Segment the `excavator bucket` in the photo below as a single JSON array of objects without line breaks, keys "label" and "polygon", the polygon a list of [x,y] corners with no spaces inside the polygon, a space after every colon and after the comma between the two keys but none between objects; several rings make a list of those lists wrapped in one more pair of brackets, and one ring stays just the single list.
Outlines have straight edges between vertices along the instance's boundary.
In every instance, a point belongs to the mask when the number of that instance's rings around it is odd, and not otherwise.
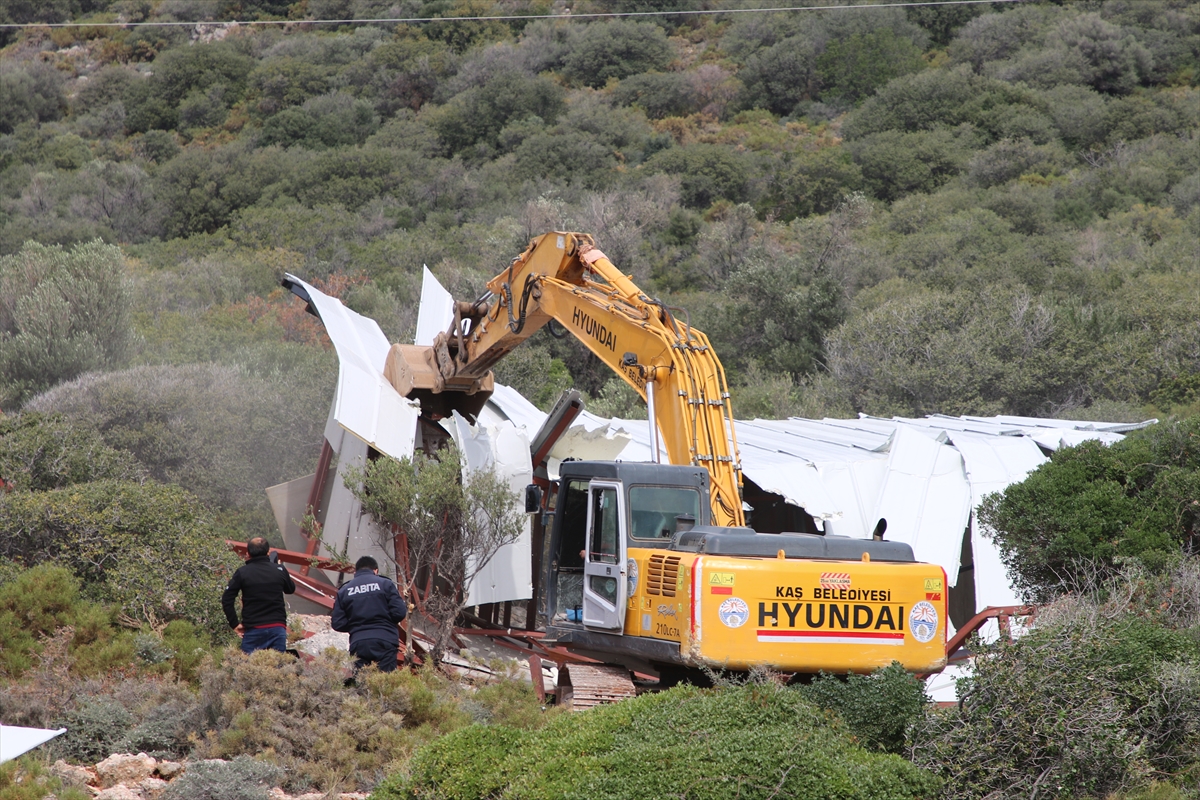
[{"label": "excavator bucket", "polygon": [[494,380],[490,371],[477,380],[447,382],[438,368],[438,349],[434,346],[393,344],[385,361],[384,375],[400,395],[419,402],[424,416],[434,420],[449,417],[455,411],[471,420],[475,419],[493,392]]}]

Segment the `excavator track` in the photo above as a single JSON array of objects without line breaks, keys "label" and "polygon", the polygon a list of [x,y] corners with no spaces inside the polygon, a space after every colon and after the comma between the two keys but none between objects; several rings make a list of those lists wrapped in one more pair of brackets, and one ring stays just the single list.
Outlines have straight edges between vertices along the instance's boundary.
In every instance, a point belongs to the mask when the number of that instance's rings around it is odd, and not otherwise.
[{"label": "excavator track", "polygon": [[598,705],[615,702],[635,696],[636,692],[629,670],[620,666],[596,664],[568,664],[560,669],[556,694],[557,704],[575,711],[583,711]]}]

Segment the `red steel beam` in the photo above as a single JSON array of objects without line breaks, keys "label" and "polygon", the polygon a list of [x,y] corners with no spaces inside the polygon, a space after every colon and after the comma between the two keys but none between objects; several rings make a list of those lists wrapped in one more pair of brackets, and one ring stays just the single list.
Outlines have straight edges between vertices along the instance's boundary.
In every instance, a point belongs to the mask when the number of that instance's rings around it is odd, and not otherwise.
[{"label": "red steel beam", "polygon": [[[284,563],[305,566],[311,566],[319,569],[350,574],[354,573],[354,565],[301,552],[272,548],[270,549],[278,555],[278,560]],[[246,544],[242,542],[227,540],[227,545],[236,552],[243,557],[247,557]]]},{"label": "red steel beam", "polygon": [[986,608],[978,613],[961,628],[956,633],[946,644],[946,654],[948,658],[956,652],[971,634],[977,632],[989,619],[997,619],[1002,633],[1011,639],[1011,634],[1008,629],[1008,621],[1010,617],[1028,617],[1036,614],[1037,606],[1029,605],[1020,606],[995,606]]},{"label": "red steel beam", "polygon": [[[316,471],[306,507],[306,513],[312,515],[315,519],[319,519],[319,504],[325,488],[328,470],[333,457],[332,447],[327,439],[323,439],[323,443]],[[320,547],[320,537],[311,537],[306,532],[306,555],[313,556]],[[308,576],[310,568],[310,564],[306,563],[301,568],[300,573]]]}]

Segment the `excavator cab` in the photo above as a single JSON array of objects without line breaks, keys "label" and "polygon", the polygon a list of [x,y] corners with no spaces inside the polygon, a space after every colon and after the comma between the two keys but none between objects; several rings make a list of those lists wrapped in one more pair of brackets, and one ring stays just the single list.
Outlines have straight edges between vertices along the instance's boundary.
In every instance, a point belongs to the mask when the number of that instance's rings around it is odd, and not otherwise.
[{"label": "excavator cab", "polygon": [[553,526],[549,534],[550,558],[545,560],[544,585],[547,589],[547,615],[550,625],[580,626],[592,630],[620,633],[623,629],[631,580],[628,553],[629,547],[666,549],[677,532],[697,522],[708,524],[708,473],[704,468],[646,463],[564,461],[554,498]]}]

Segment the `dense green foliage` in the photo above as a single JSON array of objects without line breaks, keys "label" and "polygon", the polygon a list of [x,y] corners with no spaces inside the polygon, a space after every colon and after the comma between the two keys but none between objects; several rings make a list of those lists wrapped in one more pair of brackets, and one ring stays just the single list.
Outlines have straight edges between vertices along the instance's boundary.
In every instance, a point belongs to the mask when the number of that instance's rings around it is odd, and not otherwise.
[{"label": "dense green foliage", "polygon": [[0,405],[10,405],[63,380],[74,378],[85,371],[122,365],[128,357],[134,333],[129,319],[130,303],[129,290],[120,249],[97,242],[77,245],[69,250],[28,242],[17,254],[0,257]]},{"label": "dense green foliage", "polygon": [[1189,560],[1153,579],[1135,568],[1103,586],[1095,584],[1040,610],[1034,628],[1011,643],[1003,639],[990,646],[977,644],[973,673],[959,681],[960,706],[930,714],[916,729],[911,754],[916,762],[937,772],[958,797],[1030,796],[1043,791],[1059,797],[1110,797],[1124,791],[1132,798],[1154,780],[1175,782],[1183,794],[1160,792],[1165,797],[1189,796],[1194,787],[1186,776],[1197,768],[1197,706],[1200,663],[1197,565]]},{"label": "dense green foliage", "polygon": [[1113,573],[1122,558],[1134,558],[1150,568],[1161,568],[1180,553],[1196,554],[1199,516],[1195,498],[1200,494],[1200,418],[1193,417],[1179,422],[1163,423],[1133,433],[1111,446],[1090,442],[1056,451],[1050,461],[1037,468],[1023,481],[985,499],[978,512],[981,522],[990,528],[1014,583],[1031,601],[1042,602],[1080,586],[1084,581]]},{"label": "dense green foliage", "polygon": [[0,527],[4,532],[0,556],[27,566],[47,562],[65,566],[81,579],[92,599],[113,603],[133,620],[156,622],[182,618],[219,631],[221,589],[238,560],[225,546],[221,530],[195,498],[177,486],[101,480],[42,492],[12,492],[0,504]]},{"label": "dense green foliage", "polygon": [[[428,750],[392,785],[439,796],[562,796],[580,788],[615,796],[803,794],[855,796],[931,796],[940,790],[912,766],[850,745],[898,751],[923,703],[900,676],[821,680],[802,692],[764,687],[640,698],[631,709],[680,735],[663,737],[619,706],[532,733],[528,715],[446,709],[435,690],[397,684],[339,687],[335,664],[291,671],[283,683],[336,696],[335,714],[247,701],[277,664],[253,661],[218,667],[205,661],[223,571],[233,566],[221,540],[273,530],[262,489],[313,469],[337,366],[319,325],[277,287],[284,272],[295,273],[377,321],[394,342],[411,338],[423,264],[459,298],[472,298],[533,236],[555,228],[586,231],[637,284],[707,332],[730,373],[736,415],[1024,414],[1126,419],[1195,412],[1200,396],[1200,6],[1183,0],[1132,0],[667,16],[638,19],[519,19],[566,8],[521,0],[150,2],[0,0],[0,22],[208,22],[212,25],[0,30],[0,404],[0,544],[0,637],[8,674],[34,675],[0,690],[5,720],[79,728],[78,754],[92,741],[205,756],[276,752],[300,788],[341,786],[352,772],[377,774],[421,742],[484,715],[499,725],[466,729]],[[1101,795],[1193,769],[1193,623],[1154,616],[1191,592],[1096,621],[1050,628],[987,660],[961,713],[942,718],[910,754],[944,778],[945,793]],[[1193,544],[1191,422],[1103,448],[1070,449],[982,511],[1029,598],[1046,599],[1134,558],[1164,574]],[[637,399],[577,343],[540,333],[501,364],[497,375],[545,408],[573,384],[600,414],[637,414]],[[106,686],[70,694],[68,675],[99,675],[117,663],[206,685],[207,695]],[[571,14],[714,9],[747,4],[581,0]],[[276,20],[419,17],[420,24],[225,25],[229,20]],[[52,606],[36,586],[12,589],[24,569],[68,603],[39,622],[22,594]],[[259,789],[236,769],[207,775],[194,793]],[[377,701],[404,720],[401,736],[364,722]],[[734,782],[643,783],[717,774]],[[28,568],[51,560],[70,571],[48,575]]]},{"label": "dense green foliage", "polygon": [[[1097,403],[1123,417],[1169,398],[1158,387],[1200,373],[1192,314],[1199,300],[1200,210],[1200,10],[1183,0],[931,8],[637,18],[453,21],[463,15],[543,14],[544,3],[412,2],[405,13],[430,20],[420,24],[224,27],[229,19],[376,16],[376,6],[329,2],[138,6],[137,17],[153,23],[196,14],[215,24],[195,37],[184,27],[30,29],[8,32],[0,56],[0,252],[22,260],[96,262],[118,242],[125,253],[135,338],[122,338],[121,316],[104,316],[112,330],[90,331],[87,313],[51,350],[37,347],[38,331],[76,306],[26,284],[0,286],[0,336],[10,337],[0,373],[0,402],[9,405],[87,369],[218,361],[265,379],[263,354],[306,338],[272,288],[284,270],[340,285],[350,306],[376,317],[397,340],[410,332],[423,263],[460,297],[472,297],[532,235],[559,227],[586,231],[651,294],[691,312],[691,321],[709,333],[749,411],[780,414],[1077,413]],[[628,400],[604,395],[611,376],[579,346],[540,333],[506,377],[544,406],[569,382],[613,410]],[[3,3],[0,16],[24,21],[107,21],[133,12],[114,2]],[[291,363],[273,366],[279,387],[307,387],[313,379]],[[586,0],[573,13],[627,11],[640,4]],[[298,412],[320,423],[315,402]]]},{"label": "dense green foliage", "polygon": [[898,754],[904,753],[909,728],[921,719],[928,702],[922,682],[904,670],[900,663],[894,663],[867,676],[852,674],[845,676],[820,675],[804,690],[808,699],[820,707],[837,712],[863,747]]},{"label": "dense green foliage", "polygon": [[[210,511],[180,486],[146,481],[132,454],[106,446],[99,433],[82,421],[32,414],[0,419],[0,476],[6,481],[0,495],[0,563],[25,568],[53,564],[67,569],[73,588],[61,590],[65,604],[81,590],[88,599],[110,605],[133,624],[164,624],[176,618],[218,630],[221,617],[218,601],[221,588],[237,559],[223,545],[228,529],[218,524]],[[28,635],[53,633],[56,625],[29,627]],[[19,581],[32,573],[21,572]]]},{"label": "dense green foliage", "polygon": [[938,785],[926,774],[894,755],[872,754],[854,745],[842,726],[805,700],[801,692],[768,682],[705,690],[682,686],[578,714],[561,717],[537,731],[470,727],[444,737],[416,754],[406,774],[389,779],[373,793],[376,800],[417,797],[441,800],[475,798],[696,797],[916,798],[929,796]]}]

